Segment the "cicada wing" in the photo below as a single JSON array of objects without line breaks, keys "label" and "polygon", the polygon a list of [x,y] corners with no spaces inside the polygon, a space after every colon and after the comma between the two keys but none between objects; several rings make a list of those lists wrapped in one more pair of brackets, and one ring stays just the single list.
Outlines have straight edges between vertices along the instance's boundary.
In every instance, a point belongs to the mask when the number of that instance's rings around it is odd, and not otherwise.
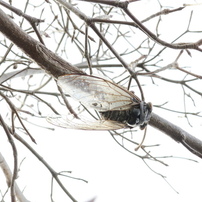
[{"label": "cicada wing", "polygon": [[130,108],[131,104],[134,104],[134,97],[132,93],[112,82],[98,77],[86,75],[79,75],[70,74],[70,75],[59,76],[57,83],[62,88],[64,92],[68,94],[73,98],[81,102],[84,106],[93,108],[94,109],[99,111],[118,110],[125,110]]},{"label": "cicada wing", "polygon": [[84,119],[84,117],[81,119],[72,118],[74,117],[70,115],[68,116],[61,116],[47,117],[47,121],[52,124],[59,127],[71,129],[86,130],[116,130],[121,129],[127,127],[127,125],[125,124],[114,121],[106,120],[90,120]]}]

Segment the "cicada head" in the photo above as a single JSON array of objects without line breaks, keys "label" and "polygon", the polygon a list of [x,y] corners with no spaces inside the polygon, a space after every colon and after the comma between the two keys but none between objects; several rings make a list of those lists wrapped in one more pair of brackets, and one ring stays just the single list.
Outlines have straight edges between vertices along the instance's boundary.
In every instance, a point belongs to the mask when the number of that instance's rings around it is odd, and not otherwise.
[{"label": "cicada head", "polygon": [[[140,117],[140,129],[141,129],[143,130],[147,125],[150,120],[152,111],[152,103],[148,102],[150,103],[144,103],[142,108],[141,106],[140,108],[140,114],[141,112]],[[141,105],[141,103],[139,104]],[[143,107],[143,111],[142,109]]]},{"label": "cicada head", "polygon": [[147,125],[151,117],[152,108],[152,104],[150,103],[146,103],[142,101],[142,102],[138,103],[140,104],[138,105],[133,106],[130,110],[130,115],[127,119],[127,125],[131,127],[140,126],[140,129],[144,129]]}]

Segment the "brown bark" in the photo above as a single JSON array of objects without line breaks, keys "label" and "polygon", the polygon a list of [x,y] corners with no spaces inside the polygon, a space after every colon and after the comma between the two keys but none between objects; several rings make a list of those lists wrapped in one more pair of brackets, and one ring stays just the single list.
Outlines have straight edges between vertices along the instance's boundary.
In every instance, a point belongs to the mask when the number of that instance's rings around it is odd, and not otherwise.
[{"label": "brown bark", "polygon": [[154,113],[152,113],[152,116],[150,121],[149,124],[150,125],[155,128],[166,134],[173,139],[178,142],[182,144],[190,151],[199,157],[202,158],[202,141],[196,138],[185,131],[181,128],[170,122],[166,120]]},{"label": "brown bark", "polygon": [[83,71],[62,59],[62,58],[58,56],[49,50],[42,44],[27,34],[18,26],[0,9],[0,31],[16,45],[21,49],[42,68],[49,74],[56,78],[59,76],[66,74],[70,74],[74,73],[79,74],[85,74]]}]

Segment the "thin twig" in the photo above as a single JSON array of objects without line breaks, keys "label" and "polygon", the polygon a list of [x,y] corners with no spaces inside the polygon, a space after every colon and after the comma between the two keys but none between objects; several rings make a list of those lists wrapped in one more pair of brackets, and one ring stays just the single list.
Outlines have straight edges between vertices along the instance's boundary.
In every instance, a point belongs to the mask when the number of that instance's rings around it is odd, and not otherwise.
[{"label": "thin twig", "polygon": [[0,4],[5,7],[12,11],[18,15],[23,17],[30,23],[38,37],[41,43],[44,44],[43,40],[37,28],[36,29],[36,25],[37,25],[42,22],[44,22],[44,20],[38,19],[34,17],[32,17],[24,13],[19,9],[16,8],[11,5],[10,5],[5,2],[1,0],[0,0]]},{"label": "thin twig", "polygon": [[16,202],[15,185],[15,181],[17,177],[18,169],[18,162],[17,153],[17,149],[14,142],[9,130],[0,113],[0,125],[3,127],[9,141],[9,142],[11,145],[13,151],[14,163],[13,173],[11,182],[10,186],[11,190],[11,200],[12,202]]},{"label": "thin twig", "polygon": [[16,133],[13,134],[15,138],[23,144],[29,151],[33,153],[33,154],[37,159],[43,163],[43,164],[49,171],[52,175],[53,177],[64,192],[73,202],[77,202],[77,201],[69,192],[59,178],[57,172],[45,161],[43,157],[38,154],[29,144]]}]

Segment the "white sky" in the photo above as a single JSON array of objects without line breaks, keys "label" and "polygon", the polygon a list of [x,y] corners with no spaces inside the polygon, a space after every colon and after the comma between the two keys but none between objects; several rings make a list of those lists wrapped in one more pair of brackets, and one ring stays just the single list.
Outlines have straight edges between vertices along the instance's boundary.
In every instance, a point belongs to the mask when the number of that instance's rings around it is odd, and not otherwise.
[{"label": "white sky", "polygon": [[[171,185],[180,194],[178,194],[159,176],[153,172],[144,164],[142,160],[127,152],[117,144],[107,132],[82,131],[68,130],[57,128],[53,131],[30,126],[34,132],[31,132],[37,141],[37,145],[31,144],[42,157],[57,171],[63,171],[68,170],[73,172],[69,175],[87,180],[88,183],[67,178],[61,178],[69,192],[79,201],[84,202],[96,196],[96,202],[124,202],[145,201],[165,202],[176,201],[180,202],[191,201],[201,201],[202,195],[201,189],[202,173],[202,165],[201,160],[193,155],[182,146],[175,142],[165,135],[150,127],[148,129],[148,134],[146,138],[145,144],[161,144],[161,146],[155,148],[151,148],[153,155],[160,156],[166,156],[173,155],[173,158],[161,159],[170,166],[167,167],[155,162],[148,162],[152,169],[160,174],[165,175],[167,180]],[[18,148],[19,161],[26,158],[21,166],[17,182],[21,189],[25,188],[24,193],[27,198],[31,201],[50,201],[50,188],[51,177],[42,164],[19,143],[15,141]],[[156,82],[163,87],[153,86],[145,91],[147,99],[155,104],[160,104],[164,101],[169,99],[169,92],[177,98],[170,101],[171,107],[181,108],[183,98],[180,87],[165,90],[166,86],[160,81]],[[202,140],[201,133],[201,120],[190,117],[193,127],[189,127],[185,118],[169,112],[154,108],[156,113],[186,130],[191,134]],[[142,1],[133,4],[139,20],[149,16],[149,12],[153,13],[151,7],[154,1]],[[10,145],[2,129],[0,129],[0,150],[11,166],[13,161]],[[193,57],[188,59],[185,63],[193,66],[192,71],[197,71],[198,74],[202,74],[202,69],[198,67],[201,55],[193,51]],[[70,201],[58,187],[55,182],[54,201]],[[173,61],[172,56],[168,49],[167,54],[164,59],[165,64]],[[3,185],[4,181],[4,176],[0,172],[0,189],[4,194],[5,188]],[[175,6],[176,1],[164,1],[164,5],[170,5]],[[184,3],[193,3],[196,1],[177,1],[179,7]],[[141,141],[142,131],[137,131],[133,136],[138,136]],[[198,161],[198,163],[180,158],[174,157],[181,157],[193,159]],[[0,105],[0,111],[6,113],[7,109]],[[201,97],[196,97],[196,103],[201,103]],[[77,63],[77,58],[72,58],[72,63]],[[199,6],[194,8],[200,11],[202,7]],[[165,40],[170,34],[162,36]],[[43,123],[52,128],[53,127],[44,121]],[[179,17],[180,25],[183,21]],[[188,13],[192,8],[187,8]],[[144,13],[140,8],[145,8]],[[197,111],[202,111],[200,106]],[[171,75],[176,73],[172,70]],[[175,59],[176,54],[172,55]],[[175,25],[175,29],[179,28]],[[196,26],[200,26],[199,22]],[[172,27],[172,24],[167,25]],[[45,39],[48,41],[52,39]],[[144,14],[148,12],[148,15]],[[198,57],[198,60],[194,59]]]}]

